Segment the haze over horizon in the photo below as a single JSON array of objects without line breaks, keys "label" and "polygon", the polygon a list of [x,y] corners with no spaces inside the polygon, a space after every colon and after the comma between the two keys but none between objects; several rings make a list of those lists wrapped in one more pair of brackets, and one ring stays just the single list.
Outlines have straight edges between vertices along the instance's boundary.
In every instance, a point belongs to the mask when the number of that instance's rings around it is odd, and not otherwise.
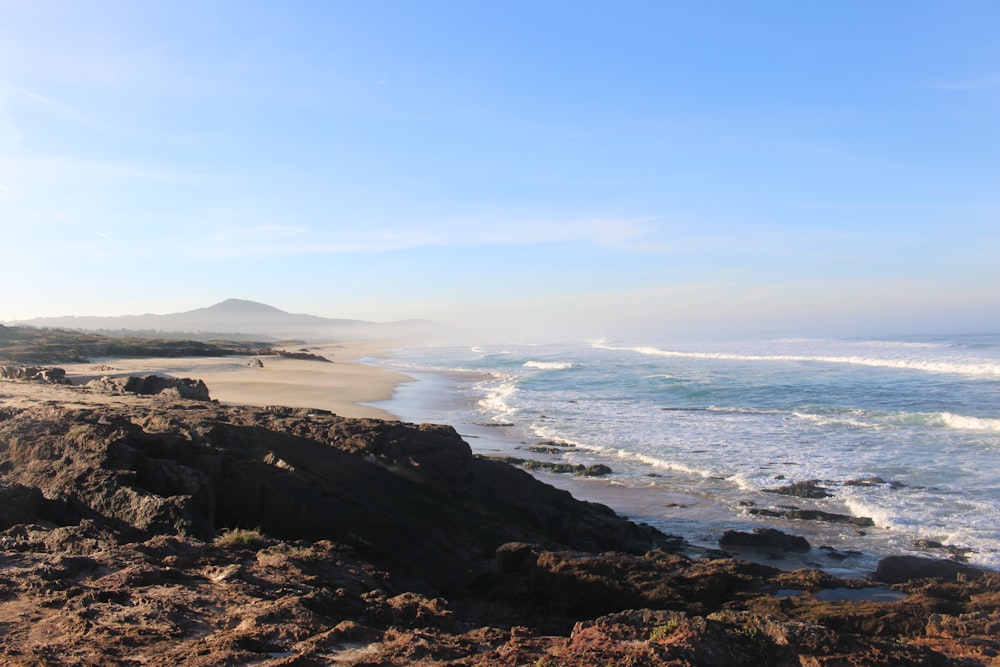
[{"label": "haze over horizon", "polygon": [[0,322],[40,317],[177,313],[236,297],[266,303],[288,312],[380,322],[419,318],[541,336],[666,335],[842,335],[1000,332],[1000,14],[992,1],[843,3],[636,2],[300,2],[0,2],[0,228],[4,250]]}]

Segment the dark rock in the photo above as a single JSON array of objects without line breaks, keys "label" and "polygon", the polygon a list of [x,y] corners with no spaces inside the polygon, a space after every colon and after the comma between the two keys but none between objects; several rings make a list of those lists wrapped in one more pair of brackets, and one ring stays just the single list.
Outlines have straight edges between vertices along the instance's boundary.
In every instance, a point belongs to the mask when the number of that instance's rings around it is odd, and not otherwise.
[{"label": "dark rock", "polygon": [[303,351],[293,352],[282,350],[277,350],[276,352],[279,356],[296,360],[315,361],[327,363],[333,363],[331,360],[325,357]]},{"label": "dark rock", "polygon": [[718,542],[722,548],[736,547],[793,552],[808,552],[811,548],[807,540],[800,536],[791,535],[772,528],[758,528],[751,533],[730,530],[725,532]]},{"label": "dark rock", "polygon": [[496,568],[501,573],[508,573],[519,572],[526,573],[531,571],[536,565],[540,551],[538,545],[522,543],[508,543],[498,547],[496,551]]},{"label": "dark rock", "polygon": [[941,579],[955,581],[966,581],[978,579],[986,573],[982,570],[953,560],[925,558],[914,556],[891,556],[881,560],[872,578],[878,581],[891,584],[896,584],[918,579]]},{"label": "dark rock", "polygon": [[784,518],[796,520],[822,521],[827,522],[853,525],[861,527],[870,527],[875,525],[873,520],[869,517],[858,517],[836,513],[832,513],[816,510],[806,510],[795,508],[774,510],[761,508],[750,508],[747,513],[754,515]]},{"label": "dark rock", "polygon": [[546,447],[555,448],[563,450],[568,449],[572,449],[576,447],[575,444],[559,440],[546,440],[538,443],[537,442],[538,446]]},{"label": "dark rock", "polygon": [[840,551],[828,545],[823,545],[818,549],[826,553],[827,557],[837,561],[842,561],[852,557],[861,557],[862,552],[855,550]]},{"label": "dark rock", "polygon": [[873,486],[888,486],[893,489],[903,488],[906,485],[895,480],[887,481],[880,477],[874,476],[873,477],[853,479],[844,482],[844,486],[864,486],[868,487]]},{"label": "dark rock", "polygon": [[965,563],[968,559],[968,555],[972,550],[968,548],[951,545],[947,545],[933,540],[924,539],[914,541],[913,546],[919,549],[940,550],[948,552],[952,559]]},{"label": "dark rock", "polygon": [[560,463],[506,456],[493,459],[512,465],[521,466],[528,470],[542,470],[557,474],[574,474],[580,476],[606,476],[613,472],[609,466],[602,464],[595,464],[588,466],[579,464]]},{"label": "dark rock", "polygon": [[796,482],[788,486],[768,489],[764,489],[765,492],[812,499],[819,499],[831,497],[831,494],[824,488],[819,485],[819,480],[809,480],[805,481]]},{"label": "dark rock", "polygon": [[556,447],[545,446],[541,445],[535,445],[525,448],[530,452],[534,453],[549,454],[562,454],[564,450]]},{"label": "dark rock", "polygon": [[36,488],[28,487],[18,484],[8,486],[0,484],[0,531],[18,524],[36,523],[39,518],[43,500],[41,492]]}]

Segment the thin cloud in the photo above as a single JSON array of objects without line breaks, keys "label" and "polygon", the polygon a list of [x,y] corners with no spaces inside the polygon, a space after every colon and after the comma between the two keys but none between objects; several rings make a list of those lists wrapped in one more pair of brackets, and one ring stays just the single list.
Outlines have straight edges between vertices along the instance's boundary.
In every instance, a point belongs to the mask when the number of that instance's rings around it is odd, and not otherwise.
[{"label": "thin cloud", "polygon": [[66,225],[84,232],[90,235],[96,236],[106,241],[112,241],[113,239],[112,235],[103,231],[81,224],[68,220],[64,220]]},{"label": "thin cloud", "polygon": [[913,211],[970,212],[1000,212],[1000,207],[994,206],[983,206],[956,204],[916,204],[882,203],[812,202],[804,202],[795,205],[798,207],[810,209],[855,210]]},{"label": "thin cloud", "polygon": [[628,248],[650,233],[649,219],[593,219],[541,221],[536,219],[508,220],[498,219],[488,222],[482,219],[474,219],[461,224],[454,222],[410,229],[383,227],[373,230],[357,228],[366,226],[360,223],[328,232],[318,226],[292,225],[258,225],[243,229],[230,228],[213,231],[203,236],[202,242],[192,244],[186,240],[178,251],[203,257],[239,258],[244,257],[283,257],[390,252],[414,249],[496,246],[517,246],[564,243],[587,243],[605,247]]},{"label": "thin cloud", "polygon": [[97,127],[102,125],[81,114],[74,109],[52,98],[28,89],[12,84],[7,81],[0,80],[0,101],[7,100],[8,104],[22,103],[37,111],[41,111],[54,116],[77,123]]}]

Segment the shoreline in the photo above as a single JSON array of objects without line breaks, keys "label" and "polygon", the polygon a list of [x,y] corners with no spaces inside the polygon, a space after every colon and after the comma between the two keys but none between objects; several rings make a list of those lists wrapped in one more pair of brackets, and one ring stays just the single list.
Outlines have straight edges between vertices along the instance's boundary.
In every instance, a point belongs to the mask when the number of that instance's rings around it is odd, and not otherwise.
[{"label": "shoreline", "polygon": [[[112,664],[157,661],[211,664],[479,665],[710,664],[817,664],[830,659],[865,664],[995,664],[1000,576],[940,559],[886,559],[868,580],[830,576],[815,569],[783,570],[717,552],[688,556],[684,545],[550,487],[529,474],[476,457],[452,429],[341,417],[316,411],[217,405],[205,400],[109,390],[14,380],[0,382],[0,498],[0,555],[10,575],[2,584],[0,661],[22,664]],[[5,394],[35,397],[25,410],[10,404]]]},{"label": "shoreline", "polygon": [[[880,560],[886,557],[907,555],[936,559],[953,559],[946,549],[901,548],[892,530],[874,527],[858,530],[827,521],[795,519],[774,519],[743,514],[713,497],[672,489],[666,479],[651,480],[648,486],[624,483],[611,477],[584,477],[541,470],[527,470],[538,480],[571,493],[575,498],[605,505],[632,521],[649,524],[667,534],[680,536],[693,547],[692,553],[725,550],[737,558],[787,570],[814,568],[842,577],[868,577],[874,572]],[[476,422],[474,416],[474,400],[464,391],[487,377],[474,371],[440,372],[421,370],[409,373],[413,381],[398,388],[391,399],[378,403],[379,407],[398,415],[404,421],[419,423],[443,423],[453,426],[470,445],[475,453],[487,456],[532,459],[548,463],[566,463],[566,452],[544,453],[528,451],[539,440],[499,424]],[[805,553],[783,553],[777,556],[772,552],[720,545],[720,539],[728,531],[748,532],[771,528],[807,539],[812,549]],[[589,450],[567,450],[572,452],[572,463],[605,464],[617,472],[625,464],[622,460]],[[807,509],[811,507],[809,499],[791,499]],[[391,359],[382,358],[385,367],[394,368]],[[978,567],[991,568],[981,563],[973,563]]]},{"label": "shoreline", "polygon": [[[461,391],[483,379],[479,373],[398,372],[387,359],[389,346],[369,341],[310,344],[301,350],[329,359],[332,363],[270,356],[260,357],[263,367],[250,366],[256,356],[121,359],[96,359],[89,363],[62,365],[77,386],[100,377],[158,373],[203,380],[213,398],[226,405],[280,406],[326,410],[343,417],[451,425],[478,455],[510,456],[562,462],[559,454],[529,453],[524,450],[533,443],[493,424],[475,423],[468,398]],[[834,526],[813,522],[769,521],[743,515],[710,497],[689,494],[652,481],[648,487],[625,484],[606,478],[587,478],[541,471],[529,471],[536,479],[572,494],[575,498],[605,505],[633,521],[649,524],[668,534],[682,536],[698,553],[720,549],[719,540],[726,531],[752,532],[757,528],[771,527],[806,537],[814,549],[805,555],[785,553],[779,561],[770,553],[728,549],[735,556],[785,569],[815,567],[842,576],[868,576],[882,557],[901,553],[883,548],[867,539],[847,538]],[[840,553],[861,549],[861,553],[840,561],[822,551],[826,546]],[[582,455],[615,468],[618,462],[588,451]],[[928,557],[946,557],[940,553],[923,553]],[[374,359],[377,363],[363,363],[361,359]]]}]

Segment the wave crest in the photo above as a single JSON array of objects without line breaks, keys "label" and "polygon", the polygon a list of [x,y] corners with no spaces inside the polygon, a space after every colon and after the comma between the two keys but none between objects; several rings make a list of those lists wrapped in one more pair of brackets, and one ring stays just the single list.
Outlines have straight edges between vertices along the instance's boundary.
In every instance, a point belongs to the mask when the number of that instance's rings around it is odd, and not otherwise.
[{"label": "wave crest", "polygon": [[526,368],[531,368],[543,370],[562,370],[571,368],[575,365],[571,362],[555,362],[533,361],[527,361],[522,365]]},{"label": "wave crest", "polygon": [[771,355],[718,352],[692,352],[673,350],[666,350],[652,346],[616,347],[599,341],[592,344],[592,348],[619,351],[630,351],[649,356],[732,361],[774,361],[811,362],[856,365],[921,371],[934,373],[1000,377],[1000,363],[989,360],[979,360],[966,362],[928,359],[900,359],[854,356],[775,354]]}]

